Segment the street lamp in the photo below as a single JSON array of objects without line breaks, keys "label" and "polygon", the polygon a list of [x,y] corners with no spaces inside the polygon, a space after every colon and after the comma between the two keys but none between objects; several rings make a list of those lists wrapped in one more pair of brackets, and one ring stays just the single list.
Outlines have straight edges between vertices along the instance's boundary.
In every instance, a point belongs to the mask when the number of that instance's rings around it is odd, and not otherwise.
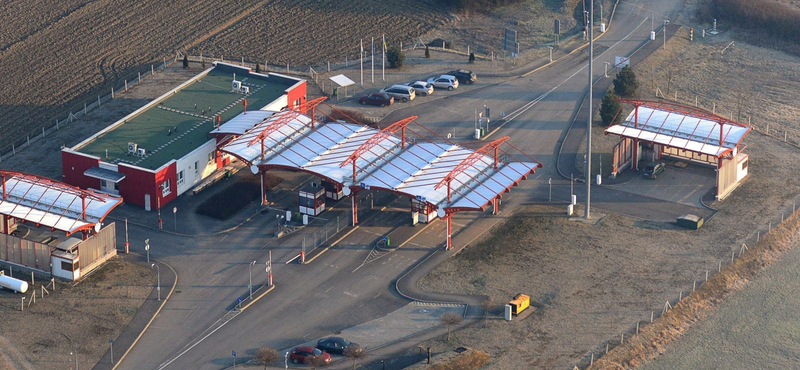
[{"label": "street lamp", "polygon": [[156,268],[157,272],[157,293],[158,301],[160,301],[160,270],[159,266],[154,263],[152,264],[151,265],[151,269],[154,268]]},{"label": "street lamp", "polygon": [[252,266],[256,264],[256,262],[255,260],[251,262],[249,266],[249,288],[250,298],[252,301]]},{"label": "street lamp", "polygon": [[666,48],[666,32],[667,34],[666,28],[669,23],[669,20],[665,19],[664,22],[664,30],[663,28],[664,34],[664,40],[663,45],[664,51]]},{"label": "street lamp", "polygon": [[144,248],[147,253],[147,262],[150,263],[149,252],[150,247],[149,244],[149,239],[145,239],[145,246]]}]

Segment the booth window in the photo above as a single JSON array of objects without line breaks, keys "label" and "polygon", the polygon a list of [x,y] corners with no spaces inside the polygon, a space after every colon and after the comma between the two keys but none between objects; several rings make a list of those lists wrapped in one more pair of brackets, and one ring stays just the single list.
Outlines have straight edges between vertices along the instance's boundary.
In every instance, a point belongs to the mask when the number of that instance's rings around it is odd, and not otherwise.
[{"label": "booth window", "polygon": [[74,270],[74,266],[76,266],[72,263],[67,261],[62,261],[61,264],[61,269],[65,271],[68,271],[73,272]]}]

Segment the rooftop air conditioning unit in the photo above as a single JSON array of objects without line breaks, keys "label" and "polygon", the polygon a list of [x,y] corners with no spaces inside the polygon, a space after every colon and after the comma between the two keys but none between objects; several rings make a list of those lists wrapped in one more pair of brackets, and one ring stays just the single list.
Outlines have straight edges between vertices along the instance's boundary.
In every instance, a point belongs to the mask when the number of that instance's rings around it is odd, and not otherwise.
[{"label": "rooftop air conditioning unit", "polygon": [[138,147],[137,143],[129,142],[127,147],[128,149],[128,154],[132,154],[130,155],[136,154]]},{"label": "rooftop air conditioning unit", "polygon": [[138,156],[143,157],[145,156],[146,152],[144,148],[138,148],[137,153]]}]

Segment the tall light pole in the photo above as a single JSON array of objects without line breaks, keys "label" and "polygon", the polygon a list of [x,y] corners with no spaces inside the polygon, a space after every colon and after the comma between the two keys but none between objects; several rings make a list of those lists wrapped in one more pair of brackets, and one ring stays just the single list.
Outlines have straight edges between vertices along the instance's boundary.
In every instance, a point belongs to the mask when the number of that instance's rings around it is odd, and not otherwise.
[{"label": "tall light pole", "polygon": [[669,23],[669,20],[665,19],[664,22],[664,27],[663,31],[664,33],[663,38],[664,40],[663,45],[664,51],[666,48],[666,27]]},{"label": "tall light pole", "polygon": [[589,52],[588,81],[589,85],[588,100],[587,138],[586,139],[587,150],[585,174],[586,184],[586,196],[585,219],[590,219],[590,204],[591,182],[591,135],[593,112],[592,106],[593,94],[593,9],[594,1],[590,1],[588,32],[589,30]]},{"label": "tall light pole", "polygon": [[156,268],[157,272],[157,293],[158,301],[160,301],[160,270],[159,266],[154,263],[152,264],[151,265],[151,269],[154,268]]},{"label": "tall light pole", "polygon": [[252,266],[256,264],[256,262],[255,260],[251,262],[249,266],[249,292],[250,298],[252,301]]}]

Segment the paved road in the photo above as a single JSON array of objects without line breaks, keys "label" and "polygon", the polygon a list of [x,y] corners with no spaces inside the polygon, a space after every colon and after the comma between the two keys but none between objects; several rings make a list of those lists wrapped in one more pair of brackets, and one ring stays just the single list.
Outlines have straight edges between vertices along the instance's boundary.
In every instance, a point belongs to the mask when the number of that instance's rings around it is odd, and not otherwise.
[{"label": "paved road", "polygon": [[[172,265],[178,273],[177,291],[119,369],[217,369],[231,365],[231,351],[236,350],[240,357],[250,357],[259,346],[285,348],[380,317],[409,302],[391,290],[392,282],[429,253],[443,238],[442,227],[434,225],[415,238],[414,245],[405,247],[379,261],[361,266],[368,254],[375,235],[368,232],[355,233],[337,248],[328,252],[317,261],[308,265],[274,263],[276,289],[255,305],[224,325],[214,325],[247,290],[249,265],[252,260],[263,262],[271,249],[274,261],[288,261],[296,255],[302,240],[302,234],[271,240],[270,228],[275,215],[265,215],[242,226],[234,232],[214,236],[194,237],[156,233],[149,229],[133,226],[130,232],[132,241],[151,238],[152,255]],[[538,100],[530,109],[520,113],[495,135],[510,136],[511,142],[545,164],[545,168],[504,198],[504,207],[508,208],[534,199],[534,190],[551,177],[556,179],[555,162],[558,141],[562,140],[586,87],[586,52],[578,52],[533,75],[508,80],[482,79],[476,89],[395,112],[387,120],[403,118],[412,114],[420,116],[419,122],[439,132],[455,131],[457,137],[467,138],[473,130],[474,111],[487,104],[495,115],[501,111],[510,114],[531,101]],[[657,14],[669,14],[680,5],[680,1],[622,1],[612,27],[598,44],[597,70],[601,72],[604,61],[613,61],[614,55],[626,55],[650,35],[650,22],[646,18],[653,11]],[[479,225],[474,222],[474,214],[456,216],[456,225],[473,225],[459,233],[456,240],[463,245],[481,233],[500,218],[489,218]],[[262,269],[253,268],[253,283],[263,283],[266,277]],[[205,336],[209,327],[219,327],[206,341],[196,341]],[[406,213],[397,213],[390,222],[401,222]]]}]

